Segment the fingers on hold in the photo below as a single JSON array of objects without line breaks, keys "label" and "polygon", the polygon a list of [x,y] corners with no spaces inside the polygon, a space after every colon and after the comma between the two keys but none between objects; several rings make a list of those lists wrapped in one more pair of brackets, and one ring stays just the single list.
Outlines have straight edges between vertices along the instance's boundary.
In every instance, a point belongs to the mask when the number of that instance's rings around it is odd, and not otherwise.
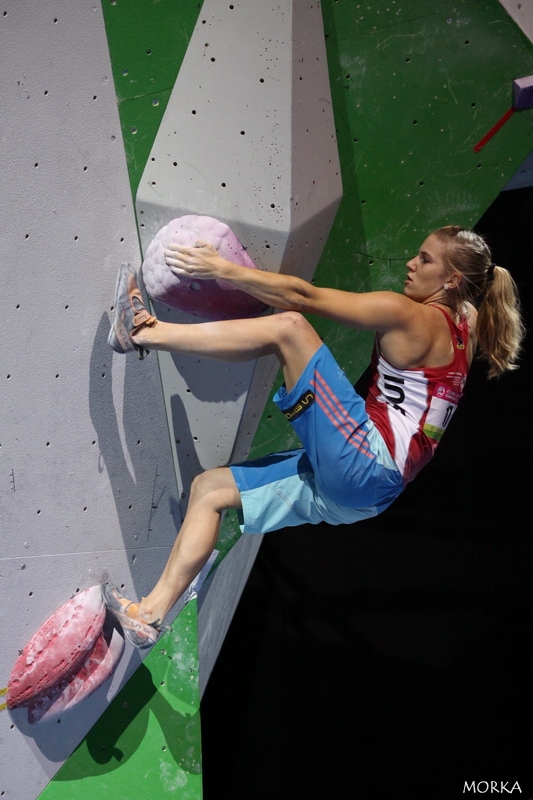
[{"label": "fingers on hold", "polygon": [[193,247],[189,247],[173,243],[173,244],[168,245],[168,247],[164,250],[164,254],[174,256],[181,254],[187,255],[191,253],[194,249]]}]

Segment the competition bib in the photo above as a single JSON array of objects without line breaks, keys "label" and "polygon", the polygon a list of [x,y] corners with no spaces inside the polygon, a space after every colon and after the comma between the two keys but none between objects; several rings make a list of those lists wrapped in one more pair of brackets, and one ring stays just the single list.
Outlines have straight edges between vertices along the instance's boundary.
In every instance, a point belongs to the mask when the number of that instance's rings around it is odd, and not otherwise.
[{"label": "competition bib", "polygon": [[423,428],[424,433],[430,438],[434,440],[439,441],[448,425],[451,418],[457,407],[461,395],[450,388],[441,384],[437,386],[436,391],[431,401],[430,405]]}]

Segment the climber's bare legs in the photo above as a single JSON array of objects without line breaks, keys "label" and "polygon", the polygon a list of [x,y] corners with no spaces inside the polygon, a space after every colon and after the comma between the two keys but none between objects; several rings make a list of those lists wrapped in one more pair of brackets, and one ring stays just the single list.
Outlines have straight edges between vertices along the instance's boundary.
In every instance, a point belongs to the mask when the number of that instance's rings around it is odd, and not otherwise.
[{"label": "climber's bare legs", "polygon": [[239,508],[241,505],[239,493],[230,469],[226,467],[209,470],[197,476],[193,482],[186,516],[161,577],[147,597],[142,599],[141,618],[147,621],[163,620],[177,600],[188,587],[207,561],[213,550],[218,536],[222,512],[229,508]]},{"label": "climber's bare legs", "polygon": [[272,354],[276,355],[283,369],[286,387],[289,392],[302,373],[310,359],[322,344],[320,337],[303,316],[296,312],[290,311],[259,318],[190,324],[175,324],[158,321],[151,327],[147,326],[131,337],[135,344],[146,348],[174,352],[182,352],[230,362],[246,361]]},{"label": "climber's bare legs", "polygon": [[[277,355],[283,369],[287,390],[291,389],[322,342],[310,324],[297,312],[288,312],[261,318],[193,324],[175,324],[158,322],[152,327],[146,327],[134,338],[135,343],[151,349],[184,352],[230,361],[243,361],[270,354]],[[187,513],[166,566],[157,584],[142,602],[141,616],[149,621],[162,620],[204,565],[212,552],[218,536],[222,512],[226,509],[241,507],[240,496],[230,468],[219,468],[206,471],[193,480]]]},{"label": "climber's bare legs", "polygon": [[[322,344],[321,339],[309,323],[298,312],[286,312],[261,318],[190,324],[175,324],[158,321],[153,325],[144,327],[131,338],[144,348],[187,353],[227,361],[245,361],[272,354],[276,355],[283,369],[287,391],[292,388],[312,357]],[[127,613],[148,622],[162,621],[178,599],[206,563],[214,548],[219,532],[222,513],[225,509],[241,507],[240,495],[230,469],[226,467],[209,470],[197,476],[193,482],[187,513],[160,579],[140,605],[132,604]]]}]

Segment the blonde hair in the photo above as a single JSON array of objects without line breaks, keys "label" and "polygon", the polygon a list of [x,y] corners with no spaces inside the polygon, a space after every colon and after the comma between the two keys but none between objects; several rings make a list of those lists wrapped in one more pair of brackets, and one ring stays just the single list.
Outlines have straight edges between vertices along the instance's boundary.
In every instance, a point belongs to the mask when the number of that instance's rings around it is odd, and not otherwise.
[{"label": "blonde hair", "polygon": [[471,230],[456,226],[447,226],[434,231],[434,235],[446,246],[443,252],[444,267],[451,273],[456,272],[462,276],[460,282],[446,294],[452,308],[458,313],[466,301],[478,308],[476,331],[481,356],[489,365],[488,378],[497,377],[506,371],[515,369],[525,331],[521,317],[519,296],[516,284],[507,270],[493,264],[490,249],[482,237]]}]

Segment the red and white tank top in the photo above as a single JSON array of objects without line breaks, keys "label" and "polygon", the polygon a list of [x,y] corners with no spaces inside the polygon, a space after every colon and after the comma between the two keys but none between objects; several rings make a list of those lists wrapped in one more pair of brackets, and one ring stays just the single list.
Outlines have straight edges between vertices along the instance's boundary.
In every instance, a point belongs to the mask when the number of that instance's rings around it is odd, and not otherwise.
[{"label": "red and white tank top", "polygon": [[453,359],[446,367],[425,367],[408,370],[401,370],[390,365],[380,353],[376,342],[372,359],[370,385],[366,399],[367,413],[382,435],[391,455],[406,483],[412,480],[420,470],[431,458],[461,398],[469,367],[467,356],[468,326],[464,316],[457,325],[441,307],[433,306],[443,313],[450,329],[454,351]]}]

